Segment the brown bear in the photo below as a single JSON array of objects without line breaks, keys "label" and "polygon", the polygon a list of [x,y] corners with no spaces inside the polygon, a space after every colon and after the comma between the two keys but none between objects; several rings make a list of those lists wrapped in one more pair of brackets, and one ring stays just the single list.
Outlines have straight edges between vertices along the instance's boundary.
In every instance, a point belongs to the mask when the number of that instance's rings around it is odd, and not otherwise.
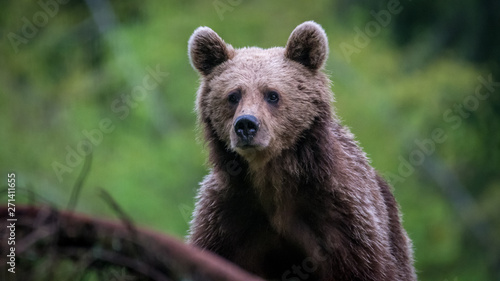
[{"label": "brown bear", "polygon": [[189,243],[211,251],[264,278],[276,280],[385,280],[417,280],[413,266],[411,242],[402,227],[397,204],[388,185],[376,172],[348,129],[342,126],[331,107],[333,97],[329,80],[322,70],[328,55],[328,44],[326,34],[320,25],[310,21],[301,24],[291,33],[285,48],[279,47],[264,49],[254,47],[237,49],[226,43],[209,27],[201,27],[195,30],[188,43],[188,52],[192,66],[201,73],[201,84],[197,93],[196,109],[209,151],[210,172],[201,184],[188,238]]}]

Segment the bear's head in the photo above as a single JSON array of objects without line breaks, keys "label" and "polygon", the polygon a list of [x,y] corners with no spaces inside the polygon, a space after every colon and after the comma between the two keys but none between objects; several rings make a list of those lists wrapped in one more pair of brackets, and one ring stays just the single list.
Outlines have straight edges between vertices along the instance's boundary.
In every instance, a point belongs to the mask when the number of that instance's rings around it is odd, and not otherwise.
[{"label": "bear's head", "polygon": [[201,73],[201,85],[198,91],[196,106],[200,123],[209,134],[215,134],[209,137],[223,142],[228,150],[232,150],[242,156],[249,162],[264,162],[279,155],[283,150],[293,148],[315,122],[323,115],[330,115],[330,105],[332,98],[329,81],[322,69],[328,54],[328,42],[324,30],[316,22],[309,21],[297,26],[290,36],[285,48],[279,47],[264,49],[254,47],[237,49],[226,43],[209,27],[201,27],[195,30],[188,43],[188,52],[192,66]]}]

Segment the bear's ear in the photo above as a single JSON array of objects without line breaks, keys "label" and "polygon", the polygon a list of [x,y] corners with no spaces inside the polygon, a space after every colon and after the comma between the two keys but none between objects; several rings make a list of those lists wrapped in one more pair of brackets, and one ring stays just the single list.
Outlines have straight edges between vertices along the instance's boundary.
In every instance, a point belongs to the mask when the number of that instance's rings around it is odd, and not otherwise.
[{"label": "bear's ear", "polygon": [[312,70],[316,70],[322,67],[328,55],[328,42],[326,34],[322,27],[318,24],[312,21],[308,21],[297,26],[291,34],[288,40],[285,51],[285,57],[300,63]]},{"label": "bear's ear", "polygon": [[188,52],[191,64],[195,68],[203,75],[208,75],[213,69],[213,68],[231,58],[234,56],[234,51],[232,47],[228,45],[211,29],[207,27],[198,27],[191,36],[188,42]]}]

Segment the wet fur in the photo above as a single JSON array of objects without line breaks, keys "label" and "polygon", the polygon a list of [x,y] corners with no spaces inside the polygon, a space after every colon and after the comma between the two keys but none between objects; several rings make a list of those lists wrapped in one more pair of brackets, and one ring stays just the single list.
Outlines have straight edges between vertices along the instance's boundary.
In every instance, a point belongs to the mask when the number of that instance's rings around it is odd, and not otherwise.
[{"label": "wet fur", "polygon": [[[401,225],[397,204],[387,184],[377,174],[347,128],[341,126],[330,106],[332,95],[329,89],[329,79],[320,71],[327,55],[326,35],[316,23],[307,24],[293,32],[286,47],[267,50],[255,48],[234,50],[230,45],[225,52],[232,55],[221,63],[199,58],[198,48],[192,44],[203,42],[194,37],[190,39],[191,62],[202,74],[202,83],[198,93],[197,108],[205,139],[209,148],[209,161],[213,169],[201,184],[188,241],[193,244],[214,252],[247,270],[269,279],[289,280],[293,277],[304,277],[293,273],[293,266],[301,266],[307,258],[318,267],[312,272],[302,271],[309,280],[416,280],[412,262],[411,243]],[[271,144],[271,152],[257,152],[253,158],[236,153],[230,146],[226,117],[234,112],[224,111],[214,99],[214,95],[222,89],[231,88],[231,82],[240,85],[282,84],[292,98],[283,101],[283,105],[295,109],[284,113],[263,112],[260,118],[274,118],[276,122],[284,122],[285,133],[270,120],[269,133],[278,132],[278,141]],[[251,73],[256,69],[267,71],[267,63],[284,71],[286,75],[268,82],[268,75],[247,80],[248,75],[242,75],[239,81],[231,77],[224,79],[228,72]],[[256,65],[247,56],[254,57],[269,55],[266,65]],[[202,38],[215,36],[208,30],[202,30]],[[220,43],[209,43],[220,49]],[[237,71],[230,71],[233,67],[239,67]],[[210,55],[217,58],[222,55]]]}]

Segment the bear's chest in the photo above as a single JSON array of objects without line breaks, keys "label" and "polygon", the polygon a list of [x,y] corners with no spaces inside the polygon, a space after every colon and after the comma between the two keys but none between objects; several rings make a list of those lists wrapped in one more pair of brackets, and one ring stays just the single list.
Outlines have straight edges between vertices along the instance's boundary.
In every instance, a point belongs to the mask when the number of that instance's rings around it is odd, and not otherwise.
[{"label": "bear's chest", "polygon": [[283,181],[278,182],[269,180],[264,182],[259,186],[254,186],[255,196],[255,205],[259,206],[262,211],[265,215],[270,226],[276,232],[281,235],[286,236],[295,231],[297,224],[303,223],[304,212],[311,209],[309,206],[320,203],[311,192],[304,194],[303,190],[312,188],[299,183],[300,181],[293,182]]},{"label": "bear's chest", "polygon": [[263,231],[250,238],[252,247],[245,249],[240,249],[238,256],[235,260],[237,264],[238,264],[247,270],[267,279],[277,280],[281,280],[283,273],[291,270],[294,265],[300,264],[307,256],[300,248],[272,230],[270,228],[269,231]]}]

